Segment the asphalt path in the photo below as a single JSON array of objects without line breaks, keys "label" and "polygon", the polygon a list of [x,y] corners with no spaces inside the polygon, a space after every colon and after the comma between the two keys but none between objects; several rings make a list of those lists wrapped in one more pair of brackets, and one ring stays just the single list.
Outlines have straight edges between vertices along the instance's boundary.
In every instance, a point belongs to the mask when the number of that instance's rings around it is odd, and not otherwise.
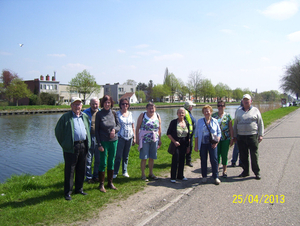
[{"label": "asphalt path", "polygon": [[[264,138],[259,147],[259,162],[262,179],[257,181],[252,171],[249,177],[243,178],[237,177],[243,170],[239,167],[228,167],[228,175],[227,179],[220,177],[221,185],[215,185],[212,178],[205,184],[201,183],[200,159],[194,162],[194,167],[185,167],[185,175],[189,180],[185,182],[179,181],[175,184],[171,183],[168,174],[157,181],[151,181],[145,189],[123,201],[109,205],[106,209],[101,211],[97,217],[84,224],[89,225],[98,225],[102,224],[113,225],[228,225],[300,225],[300,129],[300,109],[277,121],[266,129]],[[231,160],[232,147],[229,154]]]}]

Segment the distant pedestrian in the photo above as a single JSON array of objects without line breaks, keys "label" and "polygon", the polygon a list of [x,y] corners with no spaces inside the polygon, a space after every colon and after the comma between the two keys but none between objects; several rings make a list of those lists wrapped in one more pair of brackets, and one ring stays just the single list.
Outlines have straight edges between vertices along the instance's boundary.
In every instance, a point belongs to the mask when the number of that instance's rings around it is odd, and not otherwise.
[{"label": "distant pedestrian", "polygon": [[120,124],[120,130],[118,134],[118,140],[117,151],[115,159],[114,170],[114,178],[116,178],[118,174],[121,161],[122,159],[122,173],[124,177],[129,177],[129,175],[127,169],[128,165],[129,153],[131,146],[135,144],[135,129],[134,124],[135,122],[132,116],[132,113],[128,111],[128,110],[130,106],[129,99],[127,98],[123,98],[119,101],[119,105],[120,109],[117,113],[117,116],[119,120]]},{"label": "distant pedestrian", "polygon": [[137,121],[136,132],[136,142],[139,146],[138,148],[140,152],[139,156],[141,160],[141,170],[142,174],[141,179],[146,181],[148,180],[145,174],[146,162],[148,158],[149,174],[149,178],[156,180],[158,179],[153,173],[154,160],[157,159],[157,150],[161,145],[161,120],[160,116],[156,112],[156,108],[153,102],[149,102],[146,106],[147,112],[141,113]]},{"label": "distant pedestrian", "polygon": [[172,120],[169,125],[167,132],[167,135],[176,148],[174,154],[172,155],[171,174],[171,182],[175,184],[176,180],[177,179],[185,181],[188,179],[184,176],[184,167],[185,155],[190,152],[190,146],[189,148],[190,141],[190,137],[189,124],[185,117],[186,112],[184,108],[179,108],[177,111],[177,119]]},{"label": "distant pedestrian", "polygon": [[100,191],[105,193],[106,191],[104,186],[105,176],[105,170],[107,166],[107,175],[108,183],[107,187],[115,190],[118,189],[114,186],[113,182],[114,164],[117,147],[118,141],[118,133],[120,129],[120,124],[115,112],[112,110],[114,102],[111,96],[105,95],[101,101],[101,111],[98,111],[96,118],[95,132],[98,145],[98,149],[100,152],[99,178],[100,183],[99,188]]},{"label": "distant pedestrian", "polygon": [[[86,168],[86,180],[90,183],[94,183],[99,182],[98,175],[99,166],[100,160],[100,152],[99,152],[97,143],[95,135],[95,127],[96,115],[99,110],[99,102],[98,98],[94,97],[90,99],[90,108],[87,109],[82,112],[86,113],[88,115],[90,123],[91,144],[91,148],[88,150]],[[94,167],[92,171],[92,167],[93,157],[94,159]]]},{"label": "distant pedestrian", "polygon": [[192,102],[193,101],[186,101],[184,105],[185,113],[185,118],[189,124],[190,141],[189,148],[190,146],[190,150],[189,153],[186,153],[186,165],[193,167],[192,160],[191,156],[193,147],[193,138],[195,131],[196,123],[196,119],[193,117],[192,112],[193,107],[197,105]]},{"label": "distant pedestrian", "polygon": [[87,195],[83,190],[83,184],[85,175],[86,161],[86,156],[91,143],[89,118],[86,114],[81,112],[82,107],[82,103],[81,99],[76,97],[71,99],[71,108],[72,110],[62,115],[57,124],[55,128],[55,135],[59,144],[63,150],[65,164],[64,177],[64,194],[66,200],[72,200],[71,196],[73,187],[73,183],[74,173],[75,171],[75,192],[83,195]]},{"label": "distant pedestrian", "polygon": [[221,183],[218,173],[218,164],[217,147],[218,143],[211,143],[210,134],[213,134],[217,136],[219,141],[221,137],[221,131],[217,120],[211,117],[213,109],[210,105],[205,105],[202,109],[202,113],[204,114],[205,118],[200,118],[197,122],[195,134],[195,145],[194,149],[196,152],[200,151],[201,168],[202,178],[202,182],[205,183],[207,182],[207,158],[209,153],[210,160],[212,168],[212,172],[215,183],[217,185]]},{"label": "distant pedestrian", "polygon": [[235,117],[234,128],[234,141],[238,143],[239,150],[242,163],[243,171],[238,177],[245,177],[249,176],[249,152],[250,150],[251,166],[252,170],[256,176],[256,179],[259,180],[261,179],[260,170],[258,162],[258,147],[263,138],[264,130],[264,126],[260,111],[255,107],[251,106],[252,102],[252,97],[248,94],[243,95],[243,107],[237,110]]},{"label": "distant pedestrian", "polygon": [[232,119],[230,114],[225,112],[225,103],[222,99],[217,102],[218,112],[217,112],[213,114],[212,115],[213,118],[217,119],[221,130],[221,137],[220,142],[219,142],[217,147],[218,151],[218,163],[220,164],[222,160],[223,169],[223,173],[222,177],[227,178],[227,173],[228,153],[229,149],[233,144],[233,136]]}]

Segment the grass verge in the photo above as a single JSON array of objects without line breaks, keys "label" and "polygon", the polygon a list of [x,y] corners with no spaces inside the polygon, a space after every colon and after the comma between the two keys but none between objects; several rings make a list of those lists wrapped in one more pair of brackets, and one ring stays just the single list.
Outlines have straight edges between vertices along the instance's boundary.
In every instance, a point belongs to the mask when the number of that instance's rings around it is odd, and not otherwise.
[{"label": "grass verge", "polygon": [[[73,201],[65,201],[63,191],[64,164],[62,163],[51,169],[43,175],[39,176],[27,175],[13,176],[4,183],[0,185],[0,225],[33,225],[38,224],[47,225],[70,224],[77,221],[82,221],[90,219],[96,211],[95,210],[103,208],[106,204],[123,199],[141,190],[146,186],[146,182],[141,180],[139,153],[135,145],[130,152],[128,171],[131,178],[126,178],[121,175],[114,179],[114,183],[118,190],[112,190],[108,189],[106,194],[102,193],[97,189],[99,184],[84,184],[84,191],[88,193],[88,196],[76,195],[72,195]],[[158,152],[158,158],[155,162],[154,173],[161,176],[170,170],[171,160],[171,156],[167,151],[170,141],[165,134],[162,138],[162,145]],[[262,116],[266,127],[276,120],[290,113],[299,107],[289,107],[287,108],[281,108],[263,113]],[[198,158],[198,153],[193,152],[193,159]]]}]

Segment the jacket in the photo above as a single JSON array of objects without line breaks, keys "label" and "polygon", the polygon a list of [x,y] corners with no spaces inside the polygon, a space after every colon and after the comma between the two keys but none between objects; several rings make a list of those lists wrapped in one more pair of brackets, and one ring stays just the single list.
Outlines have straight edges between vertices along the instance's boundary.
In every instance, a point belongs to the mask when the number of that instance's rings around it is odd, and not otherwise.
[{"label": "jacket", "polygon": [[[179,139],[177,135],[177,119],[173,119],[170,123],[167,131],[167,135],[171,135],[172,136],[174,140],[178,141]],[[188,134],[185,138],[186,147],[189,147],[189,140],[191,135],[190,130],[190,126],[187,120],[185,120],[186,125],[188,129]]]}]

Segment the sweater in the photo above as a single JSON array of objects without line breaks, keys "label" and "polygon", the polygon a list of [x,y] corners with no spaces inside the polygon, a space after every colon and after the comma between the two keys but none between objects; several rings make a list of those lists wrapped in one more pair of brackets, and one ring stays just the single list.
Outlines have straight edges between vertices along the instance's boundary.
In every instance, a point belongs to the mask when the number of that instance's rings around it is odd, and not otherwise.
[{"label": "sweater", "polygon": [[255,107],[251,106],[249,110],[245,112],[244,108],[239,108],[236,112],[234,124],[234,137],[237,137],[237,135],[251,135],[258,134],[258,136],[263,136],[264,134],[264,126],[260,111]]}]

